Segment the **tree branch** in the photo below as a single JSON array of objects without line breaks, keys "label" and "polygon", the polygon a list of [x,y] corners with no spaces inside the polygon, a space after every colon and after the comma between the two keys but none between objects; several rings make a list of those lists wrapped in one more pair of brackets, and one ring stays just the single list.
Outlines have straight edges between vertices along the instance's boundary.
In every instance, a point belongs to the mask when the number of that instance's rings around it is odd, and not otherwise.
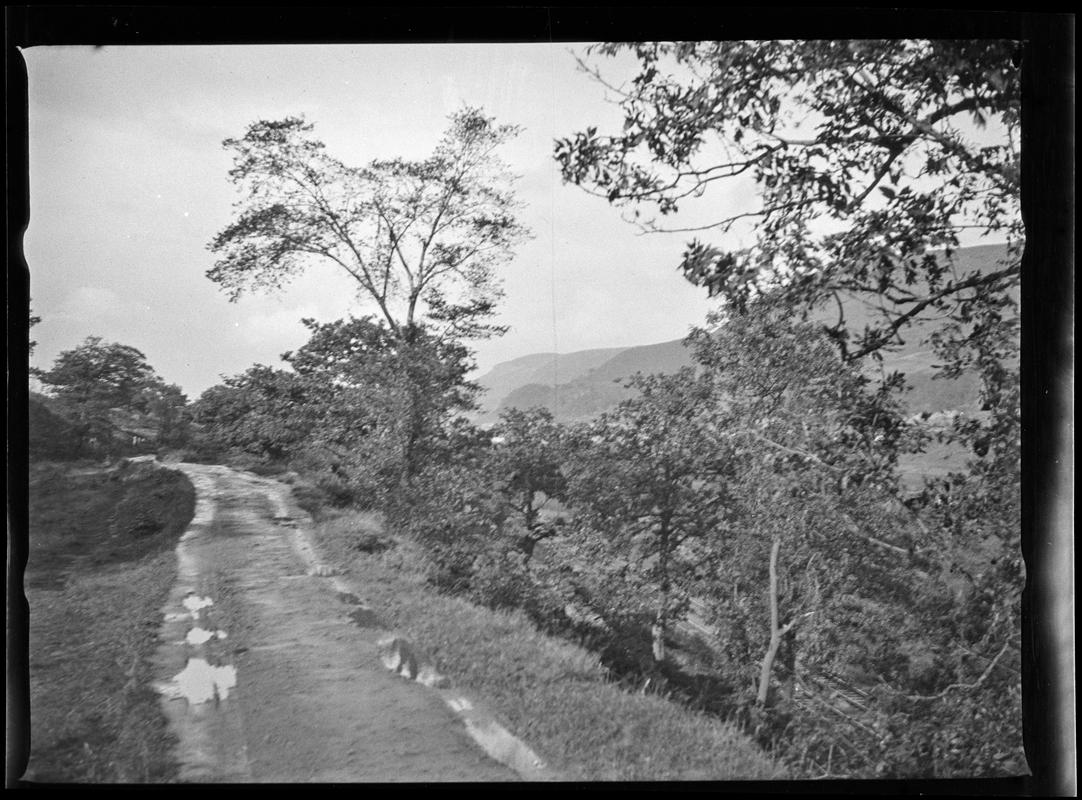
[{"label": "tree branch", "polygon": [[751,429],[740,431],[763,443],[794,455],[801,456],[837,473],[842,473],[845,471],[840,468],[826,463],[812,453],[783,445],[759,434]]},{"label": "tree branch", "polygon": [[935,701],[941,699],[948,693],[953,690],[962,689],[967,690],[977,688],[986,680],[1002,656],[1007,652],[1010,647],[1011,642],[1008,640],[976,681],[969,684],[957,683],[949,685],[937,694],[928,696],[922,695],[906,695],[907,699],[917,702]]},{"label": "tree branch", "polygon": [[909,321],[925,309],[942,299],[965,289],[987,286],[1005,278],[1020,275],[1021,267],[1020,262],[998,272],[987,275],[975,275],[967,280],[957,283],[951,282],[941,290],[916,303],[913,308],[894,319],[887,328],[877,332],[869,342],[855,352],[843,354],[847,362],[855,361],[881,348]]}]

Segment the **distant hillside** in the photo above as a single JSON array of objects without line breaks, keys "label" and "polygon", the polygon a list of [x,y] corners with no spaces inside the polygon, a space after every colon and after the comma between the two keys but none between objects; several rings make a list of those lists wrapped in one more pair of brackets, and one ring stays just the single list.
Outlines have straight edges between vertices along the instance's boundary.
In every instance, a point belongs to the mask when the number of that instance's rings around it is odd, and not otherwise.
[{"label": "distant hillside", "polygon": [[609,382],[626,378],[638,372],[649,373],[670,373],[692,364],[691,354],[684,346],[682,339],[662,343],[629,348],[620,352],[584,376],[585,380]]},{"label": "distant hillside", "polygon": [[481,424],[490,423],[496,420],[499,410],[507,399],[513,396],[519,399],[510,402],[510,406],[526,408],[536,405],[552,406],[551,395],[553,386],[570,382],[605,362],[626,348],[601,348],[574,352],[566,354],[546,353],[524,356],[498,365],[477,380],[485,391],[481,399],[482,412],[476,421]]},{"label": "distant hillside", "polygon": [[[652,345],[582,351],[558,355],[550,353],[530,355],[499,364],[478,381],[487,391],[482,400],[483,412],[476,420],[482,424],[494,422],[502,408],[545,406],[561,421],[587,420],[616,405],[631,394],[622,384],[634,373],[671,373],[693,362],[681,339]],[[884,352],[884,370],[905,372],[912,389],[906,394],[906,404],[913,413],[953,410],[975,411],[978,403],[978,384],[975,376],[965,375],[953,381],[935,377],[937,361],[926,339],[941,321],[929,319],[918,321],[903,333],[903,342],[895,352]],[[984,272],[996,269],[1006,250],[1002,244],[960,249],[954,256],[955,271],[959,276],[976,270]],[[860,302],[853,300],[842,304],[846,319],[852,330],[861,330],[871,320],[873,311]],[[835,321],[837,310],[832,307],[814,316],[823,321]]]}]

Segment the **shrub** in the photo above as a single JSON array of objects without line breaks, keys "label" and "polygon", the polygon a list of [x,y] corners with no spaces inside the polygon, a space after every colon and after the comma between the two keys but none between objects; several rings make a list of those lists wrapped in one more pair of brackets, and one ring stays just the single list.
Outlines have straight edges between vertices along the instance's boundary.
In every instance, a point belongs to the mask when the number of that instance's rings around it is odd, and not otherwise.
[{"label": "shrub", "polygon": [[343,476],[332,472],[321,472],[315,475],[316,486],[331,507],[342,508],[353,505],[362,508],[372,507],[362,500],[367,496],[364,492],[362,487],[357,485]]},{"label": "shrub", "polygon": [[396,545],[395,541],[374,531],[362,531],[356,538],[353,545],[355,550],[370,555],[378,554],[390,549]]},{"label": "shrub", "polygon": [[38,400],[31,398],[28,404],[28,437],[29,455],[33,459],[71,460],[81,455],[79,438],[74,429],[69,423]]}]

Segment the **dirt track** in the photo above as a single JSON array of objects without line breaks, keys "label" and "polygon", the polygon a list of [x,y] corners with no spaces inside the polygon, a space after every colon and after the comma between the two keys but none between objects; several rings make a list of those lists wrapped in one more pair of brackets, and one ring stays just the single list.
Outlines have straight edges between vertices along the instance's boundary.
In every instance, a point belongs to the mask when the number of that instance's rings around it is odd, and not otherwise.
[{"label": "dirt track", "polygon": [[180,741],[177,753],[184,781],[357,782],[382,781],[518,781],[518,773],[486,756],[439,692],[389,672],[380,659],[378,641],[387,632],[366,626],[354,594],[322,566],[303,533],[308,518],[291,503],[286,486],[217,466],[179,465],[196,486],[198,503],[192,524],[178,548],[179,576],[167,605],[156,666],[163,706]]}]

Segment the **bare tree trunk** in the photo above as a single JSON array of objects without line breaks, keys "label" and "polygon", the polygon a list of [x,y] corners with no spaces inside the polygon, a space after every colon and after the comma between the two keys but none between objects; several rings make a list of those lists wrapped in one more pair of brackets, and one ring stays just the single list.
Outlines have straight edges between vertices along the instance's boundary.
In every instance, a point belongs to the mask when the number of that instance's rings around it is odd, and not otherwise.
[{"label": "bare tree trunk", "polygon": [[770,640],[768,648],[762,662],[759,681],[757,700],[760,706],[765,706],[767,701],[773,665],[782,639],[783,631],[779,626],[778,617],[777,578],[777,560],[780,548],[780,539],[776,538],[773,541],[769,565]]}]

